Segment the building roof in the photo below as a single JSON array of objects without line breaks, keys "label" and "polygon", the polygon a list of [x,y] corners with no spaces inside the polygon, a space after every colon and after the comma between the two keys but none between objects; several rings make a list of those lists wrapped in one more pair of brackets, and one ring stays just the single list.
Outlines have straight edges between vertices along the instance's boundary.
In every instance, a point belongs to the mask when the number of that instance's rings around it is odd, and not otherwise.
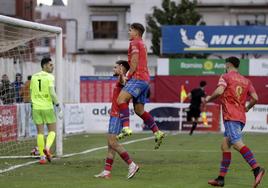
[{"label": "building roof", "polygon": [[65,6],[63,2],[61,1],[63,0],[53,0],[53,4],[51,5],[56,6]]}]

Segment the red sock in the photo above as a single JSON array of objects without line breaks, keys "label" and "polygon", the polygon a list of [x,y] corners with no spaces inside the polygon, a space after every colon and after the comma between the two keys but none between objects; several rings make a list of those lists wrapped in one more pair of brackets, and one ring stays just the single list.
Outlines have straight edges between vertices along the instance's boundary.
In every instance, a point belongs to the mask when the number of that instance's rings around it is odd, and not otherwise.
[{"label": "red sock", "polygon": [[129,156],[128,152],[124,152],[120,154],[120,156],[128,165],[132,163],[132,161]]},{"label": "red sock", "polygon": [[219,176],[223,176],[224,177],[228,171],[231,161],[231,152],[223,152],[222,155],[222,159],[221,163],[220,172]]},{"label": "red sock", "polygon": [[152,116],[148,112],[144,111],[144,113],[140,116],[143,120],[145,125],[151,129],[153,133],[157,132],[159,130],[157,125],[156,124]]},{"label": "red sock", "polygon": [[253,153],[251,151],[247,146],[243,146],[240,150],[240,152],[243,157],[246,161],[251,167],[253,169],[254,169],[259,166],[255,158],[254,157]]},{"label": "red sock", "polygon": [[111,171],[112,169],[113,159],[107,158],[106,157],[105,166],[104,170]]},{"label": "red sock", "polygon": [[120,119],[123,127],[129,127],[129,110],[128,103],[121,103],[123,104],[119,104],[119,107]]}]

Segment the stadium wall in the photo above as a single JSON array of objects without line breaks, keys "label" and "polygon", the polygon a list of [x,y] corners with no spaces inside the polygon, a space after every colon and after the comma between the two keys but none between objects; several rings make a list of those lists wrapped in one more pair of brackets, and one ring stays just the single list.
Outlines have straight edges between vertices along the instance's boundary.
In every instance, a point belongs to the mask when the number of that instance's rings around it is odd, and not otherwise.
[{"label": "stadium wall", "polygon": [[[199,87],[199,83],[202,79],[203,80],[207,82],[207,85],[205,90],[208,95],[212,93],[215,89],[217,85],[219,77],[219,75],[217,76],[156,76],[155,79],[155,89],[154,94],[155,92],[155,102],[165,103],[174,102],[179,102],[180,86],[183,85],[185,86],[187,92],[189,92],[194,88]],[[259,96],[259,99],[258,104],[268,104],[268,80],[267,76],[245,76],[251,80]],[[188,98],[185,102],[189,102]],[[159,92],[161,91],[166,91],[164,92]],[[215,101],[218,102],[220,101]]]},{"label": "stadium wall", "polygon": [[[109,118],[110,118],[109,114],[111,103],[78,103],[76,104],[65,104],[63,108],[64,112],[64,133],[65,135],[77,133],[106,133],[108,129]],[[36,136],[37,132],[36,127],[32,121],[31,114],[30,103],[26,104],[20,104],[4,106],[0,104],[0,142],[10,142],[18,140],[20,137],[27,138]],[[191,124],[186,121],[186,110],[190,103],[148,103],[146,106],[146,110],[152,114],[156,121],[160,129],[167,131],[189,131]],[[247,122],[244,131],[247,132],[253,132],[268,133],[268,105],[256,105],[246,114]],[[206,110],[208,125],[204,125],[200,118],[198,124],[197,131],[212,132],[223,132],[224,130],[223,123],[220,117],[221,114],[219,105],[215,104],[209,104]],[[134,132],[143,132],[149,130],[144,125],[142,121],[134,112],[132,104],[130,106],[130,124]],[[49,131],[45,128],[45,135]]]}]

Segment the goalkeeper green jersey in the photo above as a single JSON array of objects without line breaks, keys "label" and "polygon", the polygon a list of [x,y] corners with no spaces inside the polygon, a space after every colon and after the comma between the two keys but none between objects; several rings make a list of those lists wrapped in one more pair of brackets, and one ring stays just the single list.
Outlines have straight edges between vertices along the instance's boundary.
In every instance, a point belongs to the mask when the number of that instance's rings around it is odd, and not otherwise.
[{"label": "goalkeeper green jersey", "polygon": [[31,81],[30,87],[31,93],[31,98],[33,110],[34,109],[42,110],[53,109],[53,103],[50,91],[51,86],[53,89],[54,85],[54,76],[51,74],[44,71],[42,71],[33,75]]}]

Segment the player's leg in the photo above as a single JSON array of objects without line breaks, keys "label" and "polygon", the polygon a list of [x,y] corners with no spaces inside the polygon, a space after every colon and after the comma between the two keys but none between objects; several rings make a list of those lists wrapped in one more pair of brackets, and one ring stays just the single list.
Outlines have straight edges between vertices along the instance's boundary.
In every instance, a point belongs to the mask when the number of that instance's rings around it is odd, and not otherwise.
[{"label": "player's leg", "polygon": [[109,134],[108,137],[108,141],[109,147],[110,147],[119,154],[119,155],[125,162],[128,166],[129,167],[129,171],[127,177],[129,179],[133,177],[139,169],[139,167],[131,158],[129,154],[123,146],[118,143],[116,136],[116,134]]},{"label": "player's leg", "polygon": [[[158,149],[162,143],[163,138],[165,137],[165,133],[164,133],[158,129],[158,127],[155,122],[153,116],[149,113],[145,111],[144,110],[144,101],[139,99],[141,98],[140,97],[136,99],[133,99],[134,104],[134,108],[135,112],[143,121],[145,125],[151,129],[154,134],[155,138],[155,149]],[[145,98],[144,100],[146,100]]]},{"label": "player's leg", "polygon": [[41,111],[39,110],[34,110],[33,108],[32,113],[33,120],[36,126],[37,130],[37,144],[40,155],[40,159],[39,163],[41,164],[45,164],[46,162],[45,154],[44,154],[43,150],[45,145],[44,136],[44,123],[42,118]]},{"label": "player's leg", "polygon": [[56,118],[55,113],[53,109],[49,110],[44,110],[43,113],[44,113],[43,115],[45,119],[45,123],[47,124],[48,128],[48,135],[46,141],[46,145],[44,149],[44,152],[46,156],[48,161],[51,162],[52,156],[50,149],[54,142],[56,134]]},{"label": "player's leg", "polygon": [[104,169],[101,173],[94,175],[94,177],[99,178],[109,179],[111,178],[111,174],[112,166],[114,161],[115,155],[116,154],[114,150],[109,145],[108,143],[108,146],[107,155],[105,161]]},{"label": "player's leg", "polygon": [[117,102],[119,106],[119,112],[121,121],[123,126],[122,133],[118,135],[118,139],[121,139],[132,134],[132,130],[129,127],[129,102],[131,98],[135,98],[139,96],[142,91],[143,91],[145,86],[148,87],[148,84],[144,81],[142,81],[138,80],[132,79],[128,81],[120,93],[118,97],[118,98]]},{"label": "player's leg", "polygon": [[109,171],[109,165],[108,167],[107,164],[110,165],[110,170],[111,170],[115,153],[116,151],[124,161],[129,165],[129,169],[128,178],[132,178],[139,169],[138,165],[135,164],[130,157],[128,153],[123,146],[118,143],[116,135],[118,135],[121,131],[122,127],[120,118],[118,117],[112,117],[111,115],[109,123],[109,128],[107,137],[108,145],[108,153],[107,155],[105,169],[101,174],[110,176],[110,173],[106,172]]},{"label": "player's leg", "polygon": [[197,126],[197,118],[193,117],[191,117],[192,126],[190,131],[189,134],[190,135],[192,135]]},{"label": "player's leg", "polygon": [[231,146],[228,137],[224,137],[223,141],[222,142],[221,148],[222,152],[222,160],[220,166],[219,176],[215,179],[211,180],[208,181],[208,184],[215,186],[224,186],[224,178],[228,171],[231,161]]},{"label": "player's leg", "polygon": [[[111,173],[112,167],[114,160],[116,151],[115,153],[115,151],[111,146],[109,143],[110,136],[108,135],[118,133],[121,131],[122,127],[120,121],[120,119],[116,117],[110,116],[109,125],[108,133],[107,137],[107,141],[108,147],[107,153],[105,161],[104,169],[100,174],[94,175],[95,177],[99,178],[103,178],[107,179],[111,178]],[[118,123],[119,125],[115,124]]]},{"label": "player's leg", "polygon": [[142,119],[143,119],[144,123],[147,127],[151,129],[155,136],[155,149],[158,149],[160,146],[165,135],[162,131],[160,131],[154,119],[151,115],[151,114],[144,110],[144,106],[146,102],[147,93],[149,89],[149,85],[145,82],[147,84],[140,88],[142,88],[143,89],[138,97],[134,98],[133,97],[134,110],[137,115]]},{"label": "player's leg", "polygon": [[134,105],[134,110],[137,115],[143,120],[145,125],[154,133],[158,131],[159,131],[157,124],[155,122],[153,117],[148,112],[144,110],[144,104],[142,103],[137,103],[135,100]]},{"label": "player's leg", "polygon": [[121,139],[125,137],[126,136],[130,136],[132,134],[132,130],[129,127],[129,119],[130,115],[129,110],[129,102],[132,97],[132,96],[128,91],[124,90],[122,90],[119,95],[118,98],[117,102],[119,107],[119,112],[122,125],[123,126],[122,133],[118,135],[118,139]]},{"label": "player's leg", "polygon": [[45,155],[43,151],[45,146],[44,133],[44,125],[42,124],[36,124],[37,130],[37,144],[40,155],[40,159],[39,163],[41,164],[45,164],[46,163],[46,159]]},{"label": "player's leg", "polygon": [[123,146],[118,143],[116,135],[118,135],[121,131],[122,127],[122,123],[119,117],[111,117],[109,126],[108,143],[109,147],[110,147],[116,152],[117,152],[122,159],[123,160],[128,164],[129,170],[127,177],[129,179],[133,177],[139,169],[139,167],[130,157],[128,153]]},{"label": "player's leg", "polygon": [[123,128],[124,127],[129,127],[129,102],[132,97],[132,95],[126,91],[124,90],[122,90],[119,95],[117,100],[119,107],[119,111],[121,112],[119,112]]},{"label": "player's leg", "polygon": [[137,115],[143,119],[145,125],[150,128],[155,136],[155,149],[158,149],[162,143],[162,141],[165,136],[165,134],[161,131],[159,129],[157,125],[154,120],[154,119],[151,115],[151,114],[146,111],[144,111],[144,104],[140,103],[136,103],[134,100],[134,108]]},{"label": "player's leg", "polygon": [[232,139],[231,141],[233,145],[234,149],[236,149],[242,156],[245,160],[250,166],[251,167],[255,178],[254,185],[253,187],[257,187],[258,185],[261,181],[265,173],[265,169],[261,168],[259,164],[257,162],[252,151],[243,143],[242,138],[242,130],[244,126],[242,123],[234,121],[230,121],[229,124],[232,125],[233,129],[234,129],[232,132]]},{"label": "player's leg", "polygon": [[197,126],[198,119],[200,115],[201,112],[200,112],[199,108],[191,108],[190,110],[192,125],[192,127],[190,131],[189,135],[192,135]]}]

